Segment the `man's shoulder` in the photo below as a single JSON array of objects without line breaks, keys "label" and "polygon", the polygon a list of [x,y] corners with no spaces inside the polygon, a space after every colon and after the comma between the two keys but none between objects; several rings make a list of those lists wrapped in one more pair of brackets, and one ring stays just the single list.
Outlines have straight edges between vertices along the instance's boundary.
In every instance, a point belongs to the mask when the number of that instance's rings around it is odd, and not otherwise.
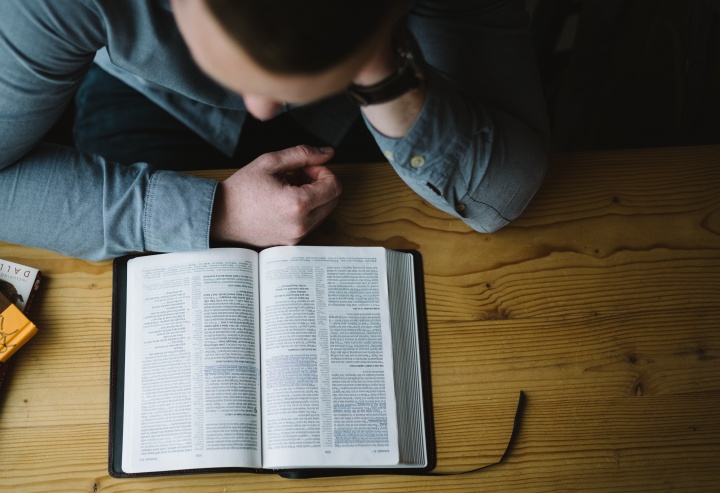
[{"label": "man's shoulder", "polygon": [[56,18],[61,25],[65,19],[68,24],[71,20],[75,20],[79,16],[97,16],[101,9],[102,0],[3,0],[0,6],[3,16],[20,16],[26,18]]},{"label": "man's shoulder", "polygon": [[142,34],[152,30],[155,25],[167,24],[167,18],[172,16],[168,0],[119,1],[115,0],[1,0],[0,7],[0,22],[9,29],[19,32],[32,32],[29,26],[41,26],[43,30],[71,37],[86,37],[90,33],[96,42],[99,36],[104,39],[112,33],[125,34],[129,33]]},{"label": "man's shoulder", "polygon": [[64,43],[76,44],[83,40],[92,41],[95,45],[105,32],[105,25],[99,0],[3,0],[0,6],[0,24],[4,33],[11,37],[24,36],[31,37],[41,45],[43,36],[48,35]]}]

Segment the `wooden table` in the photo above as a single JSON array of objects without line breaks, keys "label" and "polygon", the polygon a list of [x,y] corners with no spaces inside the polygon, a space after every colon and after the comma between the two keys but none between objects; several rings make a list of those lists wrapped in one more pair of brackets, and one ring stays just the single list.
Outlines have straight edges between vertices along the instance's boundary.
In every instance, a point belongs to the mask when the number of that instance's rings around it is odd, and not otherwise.
[{"label": "wooden table", "polygon": [[[458,471],[497,460],[509,436],[518,390],[528,396],[517,441],[506,461],[481,473],[447,477],[372,476],[294,481],[271,476],[242,474],[119,480],[107,475],[107,446],[111,287],[111,262],[93,263],[8,244],[0,244],[0,258],[40,267],[47,277],[30,316],[40,328],[39,334],[16,355],[10,378],[0,396],[0,490],[10,492],[113,491],[197,492],[214,491],[642,491],[720,491],[720,146],[556,155],[545,185],[521,219],[496,234],[480,235],[421,201],[383,164],[336,167],[346,189],[340,208],[306,242],[337,245],[372,245],[419,249],[424,258],[439,471]],[[204,173],[221,179],[228,172]]]}]

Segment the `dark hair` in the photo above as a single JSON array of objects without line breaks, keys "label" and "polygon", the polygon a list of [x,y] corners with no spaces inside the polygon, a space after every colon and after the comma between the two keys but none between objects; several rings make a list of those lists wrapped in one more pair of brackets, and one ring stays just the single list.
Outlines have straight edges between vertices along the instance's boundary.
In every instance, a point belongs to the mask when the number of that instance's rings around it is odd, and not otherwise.
[{"label": "dark hair", "polygon": [[210,11],[226,32],[239,43],[254,61],[267,70],[282,74],[315,73],[328,69],[350,55],[379,30],[389,16],[398,11],[401,0],[365,0],[361,1],[341,0],[205,0]]}]

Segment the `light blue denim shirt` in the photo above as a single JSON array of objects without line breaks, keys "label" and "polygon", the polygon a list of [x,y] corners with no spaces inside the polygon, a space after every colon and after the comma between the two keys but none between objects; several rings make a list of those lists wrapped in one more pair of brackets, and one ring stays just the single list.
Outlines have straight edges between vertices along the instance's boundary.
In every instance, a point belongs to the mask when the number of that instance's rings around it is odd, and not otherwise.
[{"label": "light blue denim shirt", "polygon": [[[236,146],[246,112],[241,98],[218,85],[196,68],[178,31],[166,0],[2,0],[0,8],[0,239],[90,259],[105,259],[136,251],[175,251],[207,248],[216,182],[169,171],[157,171],[144,162],[126,166],[72,149],[39,142],[72,98],[93,60],[169,111],[228,156]],[[406,18],[427,63],[427,99],[419,117],[404,139],[389,139],[370,128],[381,149],[404,181],[434,206],[457,217],[479,232],[492,232],[519,216],[539,187],[547,167],[548,125],[523,1],[418,0]],[[344,98],[338,97],[294,111],[297,121],[330,143],[337,143],[358,113]]]}]

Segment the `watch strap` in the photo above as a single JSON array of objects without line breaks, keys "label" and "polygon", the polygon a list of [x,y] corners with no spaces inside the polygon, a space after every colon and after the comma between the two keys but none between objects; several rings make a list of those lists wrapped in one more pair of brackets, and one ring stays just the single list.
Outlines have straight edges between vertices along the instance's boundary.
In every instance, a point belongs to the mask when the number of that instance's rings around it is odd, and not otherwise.
[{"label": "watch strap", "polygon": [[400,36],[395,37],[396,52],[399,60],[396,70],[386,78],[374,84],[367,86],[351,84],[347,90],[348,94],[353,101],[360,106],[364,106],[384,103],[395,99],[410,91],[418,88],[423,83],[424,77],[422,70],[422,62],[417,46],[409,33],[405,32]]}]

